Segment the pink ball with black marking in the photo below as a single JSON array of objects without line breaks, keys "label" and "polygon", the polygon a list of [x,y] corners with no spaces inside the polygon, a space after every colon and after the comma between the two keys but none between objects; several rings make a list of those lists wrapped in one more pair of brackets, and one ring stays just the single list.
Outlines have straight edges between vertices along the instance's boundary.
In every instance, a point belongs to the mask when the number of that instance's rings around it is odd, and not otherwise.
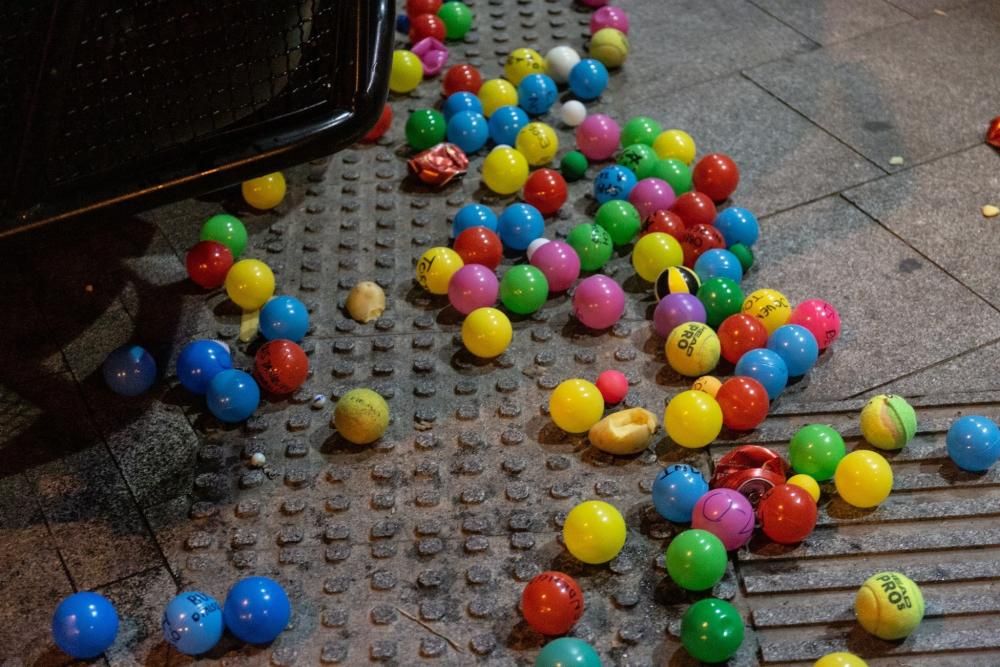
[{"label": "pink ball with black marking", "polygon": [[728,550],[738,549],[749,541],[753,533],[755,521],[754,511],[748,499],[737,491],[726,488],[717,488],[710,491],[702,496],[695,505],[692,515],[692,528],[709,531],[720,539]]}]

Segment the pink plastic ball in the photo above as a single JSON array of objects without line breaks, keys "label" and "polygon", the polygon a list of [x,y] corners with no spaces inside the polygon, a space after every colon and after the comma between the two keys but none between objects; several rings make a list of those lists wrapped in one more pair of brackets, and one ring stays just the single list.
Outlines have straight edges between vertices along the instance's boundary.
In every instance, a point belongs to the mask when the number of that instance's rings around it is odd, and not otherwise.
[{"label": "pink plastic ball", "polygon": [[666,181],[656,178],[645,178],[638,181],[630,193],[628,199],[638,211],[643,222],[647,219],[656,211],[670,209],[675,201],[675,195],[672,188]]},{"label": "pink plastic ball", "polygon": [[616,6],[603,6],[591,15],[590,28],[592,35],[603,28],[613,28],[618,30],[627,35],[629,27],[629,21],[628,16],[624,9]]},{"label": "pink plastic ball", "polygon": [[749,500],[737,491],[726,488],[717,488],[707,492],[696,502],[692,515],[692,528],[709,531],[720,539],[728,550],[738,549],[749,541],[753,533],[755,522],[754,510]]},{"label": "pink plastic ball", "polygon": [[601,7],[606,6],[609,0],[581,0],[581,3],[586,6],[593,8]]},{"label": "pink plastic ball", "polygon": [[584,325],[590,328],[599,330],[608,328],[618,322],[625,310],[625,295],[618,283],[608,276],[598,274],[589,277],[580,282],[573,295],[572,302],[575,315]]},{"label": "pink plastic ball", "polygon": [[827,348],[839,337],[841,330],[841,321],[838,311],[830,304],[820,299],[809,299],[796,306],[788,320],[788,324],[796,324],[804,327],[814,335],[820,350]]},{"label": "pink plastic ball", "polygon": [[619,126],[614,119],[604,114],[591,114],[576,128],[576,140],[578,149],[590,160],[598,161],[610,158],[618,148],[621,131]]},{"label": "pink plastic ball", "polygon": [[452,306],[461,313],[466,315],[479,308],[493,306],[496,302],[499,290],[499,283],[494,271],[480,264],[467,264],[454,273],[450,280],[448,287],[448,298]]},{"label": "pink plastic ball", "polygon": [[611,405],[617,404],[624,400],[628,391],[628,381],[625,375],[619,371],[615,370],[606,370],[599,375],[595,384],[602,395],[606,404]]},{"label": "pink plastic ball", "polygon": [[581,268],[580,258],[574,249],[567,243],[557,240],[553,240],[540,246],[531,254],[530,263],[541,271],[546,278],[548,282],[550,292],[560,292],[569,289],[579,276]]}]

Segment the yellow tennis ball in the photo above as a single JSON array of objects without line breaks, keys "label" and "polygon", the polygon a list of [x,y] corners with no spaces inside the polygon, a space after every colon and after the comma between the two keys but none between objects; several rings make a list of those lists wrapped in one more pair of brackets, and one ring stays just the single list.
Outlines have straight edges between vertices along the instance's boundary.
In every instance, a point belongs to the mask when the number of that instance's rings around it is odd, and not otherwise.
[{"label": "yellow tennis ball", "polygon": [[868,667],[867,663],[862,659],[854,654],[843,652],[836,652],[825,655],[814,663],[813,667]]},{"label": "yellow tennis ball", "polygon": [[682,130],[671,129],[658,134],[653,143],[653,149],[661,160],[670,158],[678,160],[689,166],[694,160],[696,152],[696,146],[692,137]]},{"label": "yellow tennis ball", "polygon": [[787,480],[788,484],[794,485],[807,491],[814,501],[818,502],[820,498],[820,488],[816,480],[810,476],[805,474],[796,474]]},{"label": "yellow tennis ball", "polygon": [[865,630],[879,638],[886,640],[902,639],[912,633],[921,622],[925,609],[923,596],[918,586],[909,578],[898,572],[880,572],[867,579],[857,593],[855,600],[855,612],[859,622]]},{"label": "yellow tennis ball", "polygon": [[871,399],[861,412],[860,425],[862,434],[869,443],[881,449],[893,450],[902,448],[915,436],[917,425],[916,411],[902,397],[891,395],[879,395]]},{"label": "yellow tennis ball", "polygon": [[355,444],[369,444],[381,437],[387,429],[389,422],[389,409],[387,403],[380,395],[369,389],[352,389],[342,396],[334,409],[333,424],[342,437]]},{"label": "yellow tennis ball", "polygon": [[499,107],[517,105],[518,100],[517,88],[508,81],[501,79],[491,79],[484,82],[478,91],[477,96],[483,107],[483,115],[488,119]]},{"label": "yellow tennis ball", "polygon": [[786,324],[791,315],[792,309],[788,300],[782,293],[772,289],[759,289],[747,296],[742,306],[743,313],[757,318],[766,329],[769,335],[782,325]]},{"label": "yellow tennis ball", "polygon": [[440,295],[447,294],[449,282],[453,274],[463,267],[464,263],[460,256],[451,248],[443,247],[435,247],[426,251],[417,262],[416,271],[416,279],[419,284],[433,294]]},{"label": "yellow tennis ball", "polygon": [[396,93],[407,93],[415,89],[421,82],[423,78],[423,66],[418,56],[409,50],[395,50],[393,54],[389,82],[390,89]]},{"label": "yellow tennis ball", "polygon": [[259,309],[273,296],[275,288],[275,279],[272,271],[264,262],[254,259],[245,259],[237,262],[230,268],[225,279],[225,288],[230,299],[243,309],[247,311],[254,311]]},{"label": "yellow tennis ball", "polygon": [[715,398],[722,383],[718,378],[708,375],[704,375],[695,380],[691,388],[696,391],[701,391]]},{"label": "yellow tennis ball", "polygon": [[553,128],[543,122],[532,122],[525,125],[517,134],[515,144],[516,150],[522,154],[531,166],[539,166],[549,163],[555,157],[559,145],[558,138]]},{"label": "yellow tennis ball", "polygon": [[535,50],[523,47],[514,50],[509,55],[504,66],[504,77],[515,86],[519,85],[522,79],[531,74],[545,74],[547,70],[545,59]]},{"label": "yellow tennis ball", "polygon": [[715,332],[705,324],[696,322],[687,322],[674,328],[665,344],[665,353],[668,363],[673,370],[685,376],[696,377],[707,374],[717,366],[720,356],[720,342]]},{"label": "yellow tennis ball", "polygon": [[591,40],[589,50],[591,56],[609,68],[618,68],[626,61],[630,46],[627,37],[620,31],[614,28],[603,28],[595,33]]}]

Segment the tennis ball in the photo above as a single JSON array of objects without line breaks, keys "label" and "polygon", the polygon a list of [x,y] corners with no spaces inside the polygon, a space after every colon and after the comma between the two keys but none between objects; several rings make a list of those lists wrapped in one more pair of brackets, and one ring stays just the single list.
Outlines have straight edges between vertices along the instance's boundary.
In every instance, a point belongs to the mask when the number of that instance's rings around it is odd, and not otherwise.
[{"label": "tennis ball", "polygon": [[626,36],[620,31],[614,28],[603,28],[595,33],[591,40],[589,48],[590,55],[610,69],[620,67],[626,60],[629,49],[629,42]]},{"label": "tennis ball", "polygon": [[818,502],[820,498],[820,488],[816,480],[812,477],[806,474],[796,474],[787,480],[788,484],[794,485],[807,491],[814,501]]},{"label": "tennis ball", "polygon": [[354,389],[347,392],[337,403],[333,417],[333,425],[343,438],[355,444],[369,444],[381,437],[387,429],[389,421],[389,409],[387,403],[380,395],[369,389]]},{"label": "tennis ball", "polygon": [[720,342],[715,332],[705,324],[694,322],[688,322],[673,328],[665,344],[665,353],[669,364],[674,371],[689,377],[696,377],[708,374],[717,366],[720,356]]},{"label": "tennis ball", "polygon": [[917,419],[914,409],[901,397],[893,395],[879,395],[871,399],[861,412],[861,432],[865,439],[874,446],[886,450],[893,450],[902,448],[914,437],[917,426]]},{"label": "tennis ball", "polygon": [[857,593],[855,600],[855,612],[859,622],[865,630],[879,638],[886,640],[902,639],[912,633],[922,620],[924,613],[924,601],[921,591],[914,582],[899,572],[880,572],[867,579]]},{"label": "tennis ball", "polygon": [[867,663],[862,659],[854,654],[843,652],[836,652],[825,655],[814,663],[813,667],[868,667]]}]

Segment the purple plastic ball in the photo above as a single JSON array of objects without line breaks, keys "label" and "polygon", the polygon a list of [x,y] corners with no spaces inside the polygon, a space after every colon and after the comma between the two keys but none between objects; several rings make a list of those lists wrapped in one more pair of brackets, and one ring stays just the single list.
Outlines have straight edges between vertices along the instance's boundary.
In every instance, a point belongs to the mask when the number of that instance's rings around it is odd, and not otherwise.
[{"label": "purple plastic ball", "polygon": [[629,21],[627,13],[620,7],[608,5],[600,8],[591,15],[590,26],[591,34],[594,34],[600,30],[606,28],[613,28],[618,30],[627,35],[629,30]]},{"label": "purple plastic ball", "polygon": [[660,300],[654,311],[653,320],[654,328],[661,337],[667,338],[676,327],[687,322],[693,322],[706,323],[707,315],[704,306],[697,297],[689,293],[670,293]]},{"label": "purple plastic ball", "polygon": [[572,247],[563,241],[553,240],[537,248],[530,258],[530,263],[541,271],[548,281],[550,292],[558,292],[567,290],[579,276],[581,268],[580,258]]},{"label": "purple plastic ball", "polygon": [[709,531],[720,539],[728,550],[738,549],[749,541],[753,534],[755,522],[754,510],[749,500],[737,491],[726,488],[717,488],[706,493],[697,502],[692,513],[692,528]]},{"label": "purple plastic ball", "polygon": [[589,277],[580,282],[573,295],[572,302],[575,315],[584,325],[592,329],[604,329],[610,327],[618,322],[624,312],[625,306],[625,295],[620,285],[610,277],[598,274]]},{"label": "purple plastic ball", "polygon": [[578,149],[589,159],[593,161],[599,161],[608,159],[614,154],[618,147],[621,133],[620,127],[615,120],[604,114],[591,114],[577,127],[575,135]]},{"label": "purple plastic ball", "polygon": [[628,198],[638,211],[642,220],[647,220],[654,212],[671,208],[675,201],[675,195],[672,188],[667,182],[657,178],[643,178],[632,189]]},{"label": "purple plastic ball", "polygon": [[493,306],[496,302],[499,290],[499,282],[495,274],[491,269],[479,264],[467,264],[458,270],[451,278],[448,288],[448,295],[451,305],[460,312],[467,315],[477,308]]}]

